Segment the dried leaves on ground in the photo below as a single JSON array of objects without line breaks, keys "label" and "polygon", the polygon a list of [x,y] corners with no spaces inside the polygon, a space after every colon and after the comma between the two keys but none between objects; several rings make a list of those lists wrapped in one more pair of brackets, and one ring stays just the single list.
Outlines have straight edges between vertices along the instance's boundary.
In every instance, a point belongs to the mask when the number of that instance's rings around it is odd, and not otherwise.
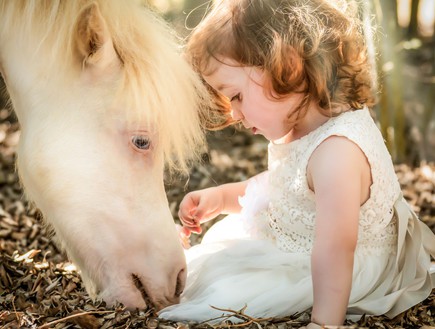
[{"label": "dried leaves on ground", "polygon": [[[213,326],[207,323],[177,323],[158,319],[152,310],[129,312],[120,305],[108,308],[102,301],[92,301],[85,291],[76,269],[51,241],[38,210],[23,198],[15,169],[15,150],[19,136],[18,125],[10,112],[0,109],[0,328],[98,328],[107,329],[124,328],[199,329],[224,327],[240,328],[268,328],[272,329],[297,328],[309,322],[309,314],[303,313],[279,319],[256,319],[251,317],[242,310],[230,310],[234,316],[243,321],[239,325],[230,324],[223,316],[221,325]],[[237,181],[254,175],[266,167],[266,159],[267,145],[263,140],[237,131],[229,129],[209,136],[209,151],[204,157],[203,163],[194,167],[188,180],[174,177],[167,182],[168,197],[171,209],[175,219],[179,202],[187,191],[232,181]],[[435,164],[423,164],[415,169],[403,164],[395,167],[405,195],[422,219],[435,231]],[[426,300],[393,319],[389,319],[383,316],[365,317],[357,323],[346,323],[351,328],[435,328],[435,291]],[[198,243],[201,236],[195,236],[193,243]]]}]

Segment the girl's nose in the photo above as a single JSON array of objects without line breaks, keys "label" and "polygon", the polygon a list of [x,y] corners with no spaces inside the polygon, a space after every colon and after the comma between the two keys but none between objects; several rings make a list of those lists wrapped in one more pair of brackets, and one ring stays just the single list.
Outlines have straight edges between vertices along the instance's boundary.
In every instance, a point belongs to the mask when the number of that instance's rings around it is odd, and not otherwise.
[{"label": "girl's nose", "polygon": [[233,120],[238,121],[244,119],[243,113],[238,109],[233,107],[232,106],[230,114]]}]

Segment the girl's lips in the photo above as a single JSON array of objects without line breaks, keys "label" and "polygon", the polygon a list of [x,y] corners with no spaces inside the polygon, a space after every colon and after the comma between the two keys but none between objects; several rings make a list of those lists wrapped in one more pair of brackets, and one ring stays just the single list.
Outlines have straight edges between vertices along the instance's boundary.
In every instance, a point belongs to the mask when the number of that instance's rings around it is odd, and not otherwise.
[{"label": "girl's lips", "polygon": [[254,127],[252,128],[251,129],[252,133],[255,134],[256,134],[257,130],[258,129]]}]

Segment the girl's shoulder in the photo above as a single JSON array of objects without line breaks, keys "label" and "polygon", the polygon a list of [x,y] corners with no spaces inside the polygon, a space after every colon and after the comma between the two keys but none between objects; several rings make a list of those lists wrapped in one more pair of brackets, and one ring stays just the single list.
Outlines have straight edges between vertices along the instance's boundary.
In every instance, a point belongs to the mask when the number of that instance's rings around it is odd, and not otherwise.
[{"label": "girl's shoulder", "polygon": [[372,117],[368,108],[365,108],[360,110],[347,111],[335,117],[330,118],[324,125],[318,128],[312,138],[308,143],[312,146],[313,150],[326,140],[332,136],[338,136],[347,138],[360,148],[369,152],[373,148],[385,149],[385,144],[381,132]]},{"label": "girl's shoulder", "polygon": [[[322,126],[318,130],[307,143],[306,148],[308,159],[312,157],[312,154],[321,147],[323,154],[329,153],[334,156],[353,154],[362,153],[367,161],[371,164],[380,161],[384,162],[387,167],[392,164],[391,158],[380,130],[372,117],[368,108],[365,108],[360,110],[348,111],[330,119]],[[351,153],[352,149],[354,149],[354,153]]]},{"label": "girl's shoulder", "polygon": [[[368,109],[359,110],[346,112],[336,117],[330,119],[327,124],[313,139],[307,147],[307,177],[310,177],[310,168],[317,166],[324,168],[328,163],[332,173],[332,169],[339,168],[336,173],[339,177],[342,170],[344,173],[347,168],[339,166],[353,166],[360,169],[361,177],[371,189],[370,194],[372,198],[395,200],[400,192],[400,188],[394,168],[392,159],[380,130],[371,115]],[[368,184],[369,180],[372,184]]]},{"label": "girl's shoulder", "polygon": [[[306,174],[308,186],[312,191],[321,190],[330,192],[320,194],[329,198],[333,195],[339,195],[343,193],[342,197],[349,197],[353,193],[355,197],[360,198],[360,205],[368,199],[370,194],[369,189],[372,183],[371,176],[371,168],[367,160],[367,157],[362,149],[351,140],[342,136],[331,135],[324,140],[312,153],[307,163],[307,169]],[[359,188],[355,189],[359,183]],[[360,178],[355,180],[356,177]]]}]

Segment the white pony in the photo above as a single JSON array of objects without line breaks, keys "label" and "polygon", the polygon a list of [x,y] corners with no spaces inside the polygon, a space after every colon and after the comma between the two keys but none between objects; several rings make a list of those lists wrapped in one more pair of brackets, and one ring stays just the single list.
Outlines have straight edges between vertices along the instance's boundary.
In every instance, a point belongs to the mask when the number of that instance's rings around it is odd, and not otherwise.
[{"label": "white pony", "polygon": [[206,93],[199,79],[181,58],[176,40],[165,23],[137,2],[122,0],[0,0],[0,69],[22,129],[18,151],[18,171],[27,196],[39,207],[48,223],[53,227],[57,240],[80,270],[86,287],[91,296],[99,296],[109,303],[119,301],[130,308],[152,306],[158,309],[177,302],[185,281],[185,259],[168,205],[163,182],[164,162],[171,168],[186,168],[187,155],[194,155],[204,141],[199,109],[204,108]]}]

